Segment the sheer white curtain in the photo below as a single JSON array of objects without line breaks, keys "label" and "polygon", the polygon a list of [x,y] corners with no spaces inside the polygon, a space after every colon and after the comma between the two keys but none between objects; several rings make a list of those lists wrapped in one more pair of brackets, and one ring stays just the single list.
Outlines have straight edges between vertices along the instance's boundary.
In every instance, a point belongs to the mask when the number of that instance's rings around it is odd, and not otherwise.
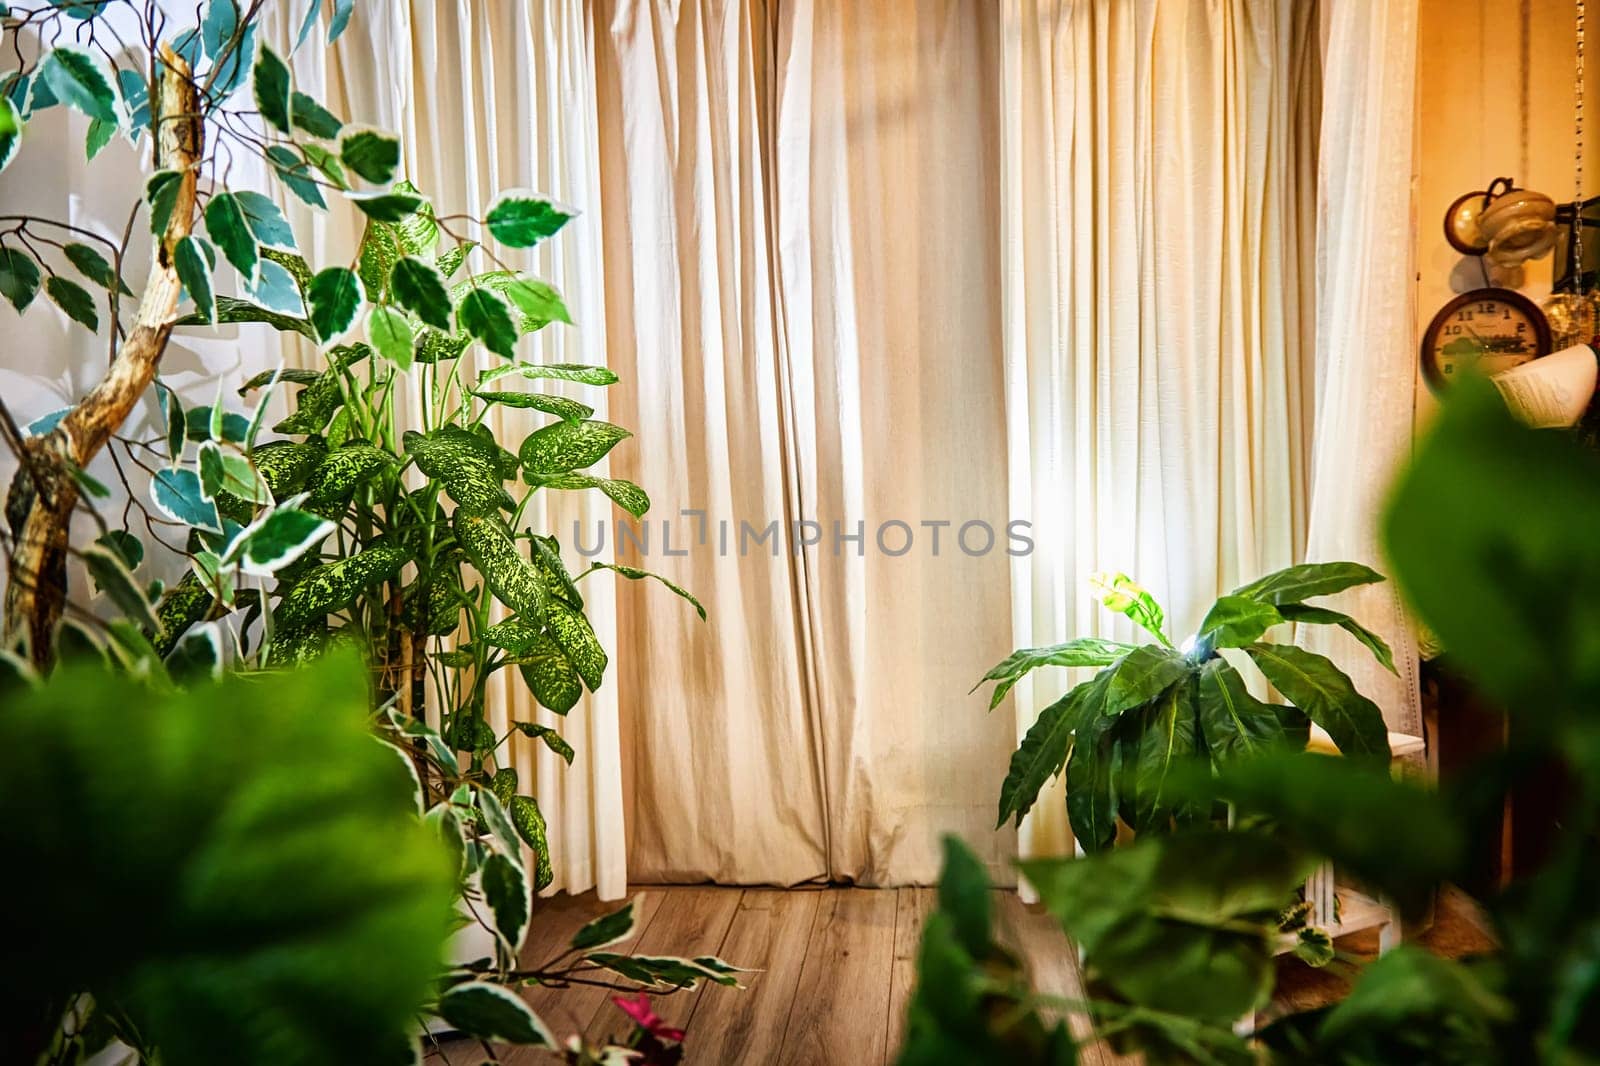
[{"label": "sheer white curtain", "polygon": [[[1175,639],[1192,628],[1213,596],[1259,574],[1300,560],[1306,538],[1313,417],[1313,215],[1320,78],[1315,5],[1253,0],[1194,3],[1151,0],[1009,0],[1003,5],[1001,158],[1006,426],[1012,514],[1033,521],[1036,551],[1012,564],[1013,632],[1017,646],[1054,643],[1077,635],[1133,636],[1128,623],[1097,608],[1086,594],[1086,578],[1097,569],[1131,573],[1166,605]],[[1059,792],[1041,802],[1022,830],[1023,853],[1056,853],[1070,846]],[[1015,689],[1019,734],[1068,681],[1040,675]]]},{"label": "sheer white curtain", "polygon": [[[531,187],[588,210],[524,259],[527,268],[563,289],[576,326],[551,326],[523,344],[522,357],[551,362],[608,363],[599,214],[601,199],[589,21],[582,0],[455,0],[390,0],[363,5],[333,51],[308,46],[293,57],[294,77],[341,115],[395,130],[403,136],[405,175],[431,196],[441,213],[480,213],[502,190]],[[498,732],[513,720],[536,720],[560,729],[578,753],[570,769],[537,742],[513,738],[513,759],[525,788],[530,783],[551,828],[554,891],[598,889],[603,898],[620,898],[627,881],[618,724],[617,676],[561,719],[537,707],[521,684],[506,684],[502,673],[490,691],[487,712]],[[575,521],[587,530],[610,517],[610,503],[595,493],[543,493],[529,515],[534,527],[555,530],[567,546]],[[356,212],[338,209],[323,217],[291,203],[298,234],[313,233],[307,251],[318,262],[348,261],[359,235]],[[586,613],[607,648],[616,644],[616,589],[608,574],[585,579]],[[490,423],[502,439],[519,441],[540,424],[529,412],[497,407]],[[279,6],[273,36],[287,52],[305,3]],[[606,399],[587,389],[582,398],[606,418]],[[491,268],[474,252],[473,269]]]}]

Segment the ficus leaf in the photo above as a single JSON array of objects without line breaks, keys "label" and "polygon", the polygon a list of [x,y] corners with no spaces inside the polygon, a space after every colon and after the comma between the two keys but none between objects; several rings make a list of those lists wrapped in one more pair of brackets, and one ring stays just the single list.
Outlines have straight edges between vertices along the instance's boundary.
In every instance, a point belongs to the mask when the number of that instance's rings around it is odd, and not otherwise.
[{"label": "ficus leaf", "polygon": [[63,248],[63,254],[84,277],[105,289],[117,291],[124,295],[132,295],[131,290],[115,274],[110,263],[94,248],[88,245],[69,241]]},{"label": "ficus leaf", "polygon": [[404,314],[389,307],[379,306],[373,308],[368,318],[367,329],[368,338],[378,352],[403,370],[412,366],[414,338],[410,322]]},{"label": "ficus leaf", "polygon": [[456,318],[459,329],[482,342],[489,350],[509,359],[514,357],[517,333],[504,300],[487,288],[472,288],[462,298],[456,310]]},{"label": "ficus leaf", "polygon": [[29,255],[17,249],[0,248],[0,292],[19,313],[25,310],[38,291],[41,281],[41,273],[37,265]]},{"label": "ficus leaf", "polygon": [[287,65],[264,43],[257,51],[252,77],[253,90],[256,106],[263,119],[283,134],[291,133],[290,110],[290,75]]},{"label": "ficus leaf", "polygon": [[547,197],[527,192],[510,192],[501,196],[491,207],[486,217],[487,227],[495,239],[511,247],[530,247],[542,239],[555,233],[577,214],[576,210]]},{"label": "ficus leaf", "polygon": [[88,291],[68,279],[56,275],[45,279],[45,290],[50,300],[73,320],[95,332],[98,328],[98,318],[93,298]]},{"label": "ficus leaf", "polygon": [[289,190],[305,204],[324,210],[327,205],[319,187],[311,175],[309,165],[291,149],[282,145],[271,145],[266,150],[266,154],[273,167],[274,172]]},{"label": "ficus leaf", "polygon": [[291,111],[293,125],[314,137],[329,140],[337,138],[343,125],[339,119],[313,98],[302,92],[296,91],[291,94]]},{"label": "ficus leaf", "polygon": [[205,210],[206,229],[211,240],[241,275],[247,279],[253,279],[259,258],[258,242],[250,230],[243,207],[238,197],[230,192],[221,192],[212,197]]},{"label": "ficus leaf", "polygon": [[350,328],[364,299],[363,288],[357,275],[346,267],[330,267],[316,274],[307,290],[306,296],[310,306],[310,320],[319,337],[325,343],[330,342]]},{"label": "ficus leaf", "polygon": [[286,250],[295,249],[296,243],[292,229],[276,204],[267,197],[255,191],[245,190],[233,194],[243,215],[247,228],[260,244]]},{"label": "ficus leaf", "polygon": [[180,282],[194,304],[202,321],[209,322],[216,316],[211,284],[211,275],[209,263],[201,247],[201,238],[190,235],[180,240],[174,248],[174,266]]},{"label": "ficus leaf", "polygon": [[387,184],[394,178],[400,159],[400,144],[398,138],[387,132],[363,126],[346,127],[339,139],[339,158],[343,165],[356,174],[374,184]]},{"label": "ficus leaf", "polygon": [[383,193],[367,194],[348,193],[346,198],[372,220],[387,223],[397,223],[418,211],[426,202],[423,198],[410,194],[392,191]]},{"label": "ficus leaf", "polygon": [[56,47],[41,62],[38,75],[58,100],[94,119],[116,125],[115,94],[100,65],[85,51],[71,47]]},{"label": "ficus leaf", "polygon": [[553,286],[533,278],[517,277],[506,286],[505,295],[526,315],[546,321],[559,321],[570,325],[572,320],[560,292]]},{"label": "ficus leaf", "polygon": [[474,981],[456,985],[444,993],[439,1000],[439,1013],[444,1020],[460,1031],[484,1040],[504,1041],[515,1044],[555,1048],[557,1044],[549,1029],[516,993],[498,984]]},{"label": "ficus leaf", "polygon": [[451,302],[442,278],[434,267],[417,258],[406,256],[396,261],[389,277],[390,292],[396,302],[416,315],[423,322],[438,329],[448,331],[451,327]]}]

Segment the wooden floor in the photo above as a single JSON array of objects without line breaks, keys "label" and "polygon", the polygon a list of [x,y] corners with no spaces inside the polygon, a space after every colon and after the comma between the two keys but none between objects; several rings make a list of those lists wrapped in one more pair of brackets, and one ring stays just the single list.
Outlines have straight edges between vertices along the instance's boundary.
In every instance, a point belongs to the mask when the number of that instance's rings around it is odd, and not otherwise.
[{"label": "wooden floor", "polygon": [[[756,972],[744,975],[744,990],[713,986],[651,998],[656,1010],[670,1024],[686,1029],[686,1063],[822,1066],[893,1063],[915,974],[915,959],[923,921],[934,905],[934,888],[867,889],[856,888],[744,889],[728,887],[652,886],[638,891],[636,937],[619,949],[635,954],[695,956],[709,953]],[[996,914],[1004,942],[1024,960],[1038,992],[1069,998],[1082,997],[1077,955],[1058,924],[1042,911],[1025,907],[1013,892],[996,892]],[[631,1028],[603,988],[528,989],[526,998],[560,1039],[581,1031],[598,1044]],[[618,906],[599,902],[590,894],[541,900],[524,958],[534,965],[560,952],[579,925]],[[1483,950],[1488,942],[1462,904],[1447,898],[1423,942],[1449,956]],[[1280,1006],[1301,1009],[1334,999],[1344,990],[1339,982],[1289,959],[1280,963]],[[482,1048],[461,1042],[442,1044],[431,1061],[465,1065],[482,1062]],[[558,1061],[550,1054],[529,1049],[502,1049],[501,1062],[535,1066]],[[1129,1063],[1101,1046],[1085,1048],[1080,1061],[1093,1066]],[[1363,941],[1341,946],[1358,952],[1376,947]]]}]

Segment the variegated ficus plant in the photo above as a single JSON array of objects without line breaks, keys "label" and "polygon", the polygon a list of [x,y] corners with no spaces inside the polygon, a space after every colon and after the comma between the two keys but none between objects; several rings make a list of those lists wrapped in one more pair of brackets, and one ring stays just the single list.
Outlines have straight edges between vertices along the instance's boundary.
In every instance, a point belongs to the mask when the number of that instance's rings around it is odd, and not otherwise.
[{"label": "variegated ficus plant", "polygon": [[[1127,617],[1156,639],[1145,646],[1089,637],[1015,652],[984,676],[995,682],[990,707],[997,706],[1019,680],[1039,667],[1099,667],[1099,673],[1042,710],[1014,754],[999,799],[999,825],[1014,816],[1019,824],[1049,779],[1065,770],[1067,814],[1077,842],[1090,853],[1114,843],[1120,825],[1134,833],[1163,832],[1214,817],[1213,809],[1176,800],[1167,784],[1174,768],[1198,758],[1216,767],[1261,751],[1305,748],[1312,722],[1323,728],[1346,757],[1388,765],[1388,735],[1380,709],[1329,659],[1300,647],[1261,640],[1270,629],[1292,623],[1338,626],[1364,644],[1387,669],[1394,670],[1391,653],[1384,641],[1347,614],[1305,601],[1383,580],[1374,570],[1353,562],[1330,562],[1294,566],[1266,576],[1217,599],[1192,637],[1175,646],[1164,630],[1165,614],[1151,594],[1124,575],[1098,575],[1093,584],[1102,605]],[[1222,652],[1229,649],[1253,663],[1289,704],[1262,702],[1252,694],[1242,673]]]},{"label": "variegated ficus plant", "polygon": [[[90,158],[120,137],[142,152],[150,173],[121,235],[28,214],[0,217],[0,293],[21,312],[41,293],[80,325],[106,335],[112,355],[102,380],[76,404],[23,425],[0,407],[0,423],[21,467],[8,492],[6,644],[40,671],[85,642],[125,670],[166,678],[231,669],[292,669],[335,643],[359,647],[371,667],[375,728],[415,769],[419,808],[458,857],[463,908],[494,946],[442,974],[436,1012],[455,1028],[484,1039],[556,1046],[553,1032],[509,989],[521,983],[583,983],[666,989],[735,981],[734,969],[716,959],[641,958],[607,950],[632,931],[631,907],[580,930],[566,955],[535,971],[518,962],[540,889],[550,883],[550,843],[537,802],[500,754],[517,733],[536,738],[569,762],[574,754],[557,730],[526,720],[497,735],[484,711],[491,678],[508,670],[557,716],[601,684],[608,659],[584,613],[583,578],[601,568],[639,579],[645,572],[601,563],[572,575],[556,540],[526,524],[539,492],[598,489],[635,517],[650,505],[638,486],[586,472],[628,435],[578,399],[541,388],[605,387],[617,379],[606,367],[524,361],[516,350],[523,336],[569,317],[558,291],[501,258],[553,236],[574,212],[544,196],[506,192],[480,217],[441,214],[400,176],[401,144],[393,134],[345,121],[294,85],[289,64],[263,40],[264,0],[208,0],[190,25],[159,0],[73,0],[5,7],[5,47],[21,64],[0,77],[0,166],[11,162],[48,109],[86,114]],[[302,337],[322,354],[317,369],[276,369],[247,382],[220,383],[215,403],[187,407],[159,373],[173,328],[262,327]],[[257,157],[283,192],[320,211],[337,202],[366,216],[365,236],[350,260],[318,269],[300,255],[293,229],[270,195],[228,184],[243,156]],[[355,0],[311,0],[293,47],[333,43],[349,22]],[[484,422],[495,406],[531,409],[550,420],[508,449]],[[95,501],[109,494],[84,468],[108,452],[130,499],[119,524],[103,518]],[[138,577],[148,547],[187,556],[187,572],[169,587]],[[82,560],[106,604],[92,612],[68,595],[68,558]],[[101,534],[90,544],[71,543],[70,518],[87,510]],[[128,252],[141,224],[154,246],[145,269]],[[159,413],[163,431],[134,435],[140,405]],[[268,419],[273,398],[295,386],[287,418]],[[475,372],[477,347],[503,360],[486,372]]]}]

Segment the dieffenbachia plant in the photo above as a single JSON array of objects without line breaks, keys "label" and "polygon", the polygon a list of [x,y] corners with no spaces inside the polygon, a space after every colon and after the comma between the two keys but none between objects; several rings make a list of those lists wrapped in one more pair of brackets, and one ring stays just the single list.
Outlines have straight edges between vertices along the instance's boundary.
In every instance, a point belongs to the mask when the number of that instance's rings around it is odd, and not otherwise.
[{"label": "dieffenbachia plant", "polygon": [[[601,563],[573,576],[555,539],[525,525],[537,492],[598,489],[635,517],[650,505],[638,486],[589,472],[627,433],[574,397],[517,388],[532,382],[606,387],[617,379],[606,367],[528,362],[517,355],[523,336],[569,316],[557,290],[502,260],[555,234],[575,212],[545,196],[507,191],[479,217],[442,214],[401,176],[398,137],[342,118],[295,85],[287,61],[261,38],[265,0],[208,0],[187,27],[153,1],[76,0],[4,10],[7,50],[22,62],[0,78],[0,166],[11,161],[42,112],[63,106],[88,115],[91,158],[118,136],[147,151],[148,172],[120,239],[31,214],[0,217],[0,292],[21,312],[41,293],[85,329],[105,333],[113,355],[101,382],[76,404],[21,427],[0,406],[0,424],[22,467],[8,494],[7,648],[22,642],[39,668],[55,660],[60,633],[84,637],[137,674],[180,678],[233,668],[290,668],[344,643],[360,649],[371,670],[377,731],[408,753],[424,814],[459,854],[459,895],[496,943],[492,954],[450,971],[438,1011],[459,1028],[486,1038],[549,1044],[549,1032],[508,989],[522,981],[617,980],[671,988],[708,980],[733,983],[732,969],[716,960],[641,959],[576,944],[581,978],[518,969],[535,893],[551,882],[547,826],[529,787],[496,754],[517,733],[537,739],[570,763],[574,752],[556,730],[528,720],[497,736],[484,715],[490,679],[511,667],[542,705],[560,715],[601,684],[608,659],[584,613],[583,578],[604,569],[638,580],[645,571]],[[235,410],[220,387],[212,404],[187,408],[158,372],[172,330],[246,324],[300,337],[323,353],[319,369],[276,369],[240,387],[251,403]],[[282,191],[318,211],[339,203],[366,216],[365,236],[352,259],[323,267],[306,262],[288,219],[268,195],[229,183],[242,156],[254,156]],[[106,492],[83,468],[108,451],[131,498],[118,529],[91,502]],[[78,555],[120,619],[108,622],[68,601],[66,560]],[[311,2],[293,47],[304,47],[323,24],[330,45],[350,21],[354,0]],[[551,419],[509,450],[483,421],[494,407],[526,408]],[[188,570],[170,589],[134,577],[151,544],[187,556]],[[125,436],[124,425],[145,398],[161,411],[164,432],[149,440]],[[68,520],[83,505],[101,526],[95,544],[70,544]],[[141,280],[128,250],[141,223],[152,234],[153,256]],[[268,428],[269,403],[279,391],[298,385],[291,414]],[[424,398],[421,424],[408,426],[398,413],[414,389]],[[505,361],[479,374],[467,354],[480,347]],[[131,318],[124,298],[143,288]]]},{"label": "dieffenbachia plant", "polygon": [[[1373,569],[1349,561],[1298,565],[1265,576],[1216,600],[1196,633],[1177,648],[1164,631],[1165,614],[1151,594],[1124,575],[1097,575],[1095,586],[1101,602],[1154,636],[1155,643],[1137,645],[1096,638],[1078,638],[1058,645],[1018,650],[987,673],[984,681],[994,681],[991,709],[1028,673],[1041,667],[1101,667],[1096,675],[1044,709],[1015,752],[999,798],[999,825],[1014,816],[1019,824],[1048,780],[1065,770],[1069,821],[1079,843],[1089,852],[1105,848],[1116,838],[1118,821],[1135,832],[1162,831],[1208,818],[1211,810],[1176,799],[1167,787],[1170,772],[1183,761],[1200,757],[1218,767],[1243,756],[1275,750],[1305,748],[1312,721],[1324,729],[1346,757],[1388,763],[1388,737],[1380,709],[1328,658],[1301,648],[1261,640],[1270,629],[1289,623],[1336,625],[1357,638],[1386,668],[1394,669],[1391,653],[1383,640],[1346,614],[1305,601],[1383,580]],[[1290,703],[1265,703],[1253,696],[1237,667],[1220,653],[1224,648],[1240,650]]]}]

